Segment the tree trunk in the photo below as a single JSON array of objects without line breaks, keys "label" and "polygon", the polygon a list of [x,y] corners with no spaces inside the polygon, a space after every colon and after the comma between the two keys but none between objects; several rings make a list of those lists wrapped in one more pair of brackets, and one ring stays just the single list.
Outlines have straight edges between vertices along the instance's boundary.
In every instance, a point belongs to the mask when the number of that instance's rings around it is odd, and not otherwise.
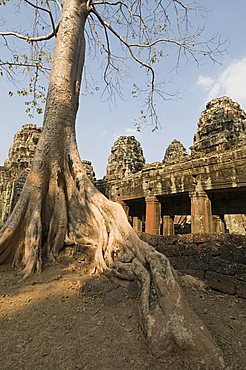
[{"label": "tree trunk", "polygon": [[121,206],[106,199],[93,185],[86,175],[77,149],[75,135],[75,123],[85,52],[84,29],[87,15],[86,2],[78,0],[64,0],[62,19],[59,27],[45,113],[43,130],[36,151],[32,167],[18,202],[0,233],[0,262],[8,260],[16,267],[20,268],[25,278],[35,272],[40,272],[44,258],[55,258],[66,244],[78,245],[88,249],[93,257],[93,272],[104,273],[122,279],[132,280],[137,279],[141,284],[140,320],[153,352],[159,357],[177,349],[194,361],[197,370],[201,366],[214,369],[223,367],[223,361],[219,350],[205,327],[190,308],[176,280],[168,259],[140,240],[131,227]]}]

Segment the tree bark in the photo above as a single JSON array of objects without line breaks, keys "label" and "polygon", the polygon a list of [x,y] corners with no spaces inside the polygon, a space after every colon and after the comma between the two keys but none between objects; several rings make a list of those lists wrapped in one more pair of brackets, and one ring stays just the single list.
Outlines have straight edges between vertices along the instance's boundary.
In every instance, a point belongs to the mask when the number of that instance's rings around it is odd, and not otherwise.
[{"label": "tree bark", "polygon": [[139,239],[129,224],[121,206],[106,199],[93,185],[86,175],[77,148],[75,134],[75,120],[78,107],[79,93],[85,53],[84,27],[88,13],[85,1],[75,0],[64,0],[62,19],[58,31],[45,113],[43,129],[36,151],[32,167],[18,202],[0,233],[0,262],[11,261],[14,266],[21,269],[24,278],[35,272],[40,272],[45,258],[55,259],[65,244],[79,245],[88,249],[93,257],[93,272],[103,273],[122,279],[133,280],[137,279],[141,284],[140,319],[143,329],[147,336],[151,347],[156,356],[160,357],[174,350],[178,350],[193,361],[197,370],[201,366],[212,369],[223,368],[223,362],[220,351],[208,331],[189,306],[176,280],[175,275],[167,258]]}]

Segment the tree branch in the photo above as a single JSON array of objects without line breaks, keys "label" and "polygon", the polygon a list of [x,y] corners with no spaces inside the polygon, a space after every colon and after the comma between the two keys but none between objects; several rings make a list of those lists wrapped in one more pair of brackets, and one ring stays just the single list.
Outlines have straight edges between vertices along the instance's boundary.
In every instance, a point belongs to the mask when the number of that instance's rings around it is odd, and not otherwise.
[{"label": "tree branch", "polygon": [[49,2],[50,1],[46,0],[47,8],[48,6],[48,11],[50,18],[53,30],[55,37],[57,36],[56,28],[53,16],[52,17],[52,13],[50,7]]},{"label": "tree branch", "polygon": [[8,62],[4,62],[0,61],[0,66],[8,66],[13,67],[13,66],[26,68],[27,67],[33,68],[37,68],[37,67],[43,70],[50,71],[51,69],[51,68],[43,66],[43,65],[38,66],[38,64],[41,62],[33,63],[22,63]]},{"label": "tree branch", "polygon": [[108,29],[121,43],[125,45],[133,59],[142,66],[146,68],[146,69],[150,71],[152,76],[151,81],[152,88],[154,89],[155,73],[154,69],[150,65],[146,63],[136,56],[136,54],[132,51],[132,47],[137,46],[137,44],[130,44],[113,28],[110,24],[103,20],[103,19],[98,12],[94,9],[92,9],[91,12],[96,16],[99,21],[103,26],[103,27]]},{"label": "tree branch", "polygon": [[45,41],[49,40],[56,35],[59,27],[59,23],[55,26],[55,30],[46,35],[41,36],[33,37],[26,35],[20,34],[16,32],[10,31],[4,32],[0,32],[0,36],[6,37],[7,36],[13,36],[25,41],[30,42],[36,42]]},{"label": "tree branch", "polygon": [[36,4],[34,4],[28,0],[24,0],[24,2],[25,2],[36,9],[39,10],[43,11],[48,13],[50,18],[54,34],[56,37],[56,28],[55,24],[50,7],[49,2],[48,0],[45,1],[47,6],[47,9],[39,6]]},{"label": "tree branch", "polygon": [[36,9],[39,10],[46,12],[50,13],[49,12],[49,10],[45,8],[39,6],[35,4],[34,4],[28,0],[24,0],[24,2]]}]

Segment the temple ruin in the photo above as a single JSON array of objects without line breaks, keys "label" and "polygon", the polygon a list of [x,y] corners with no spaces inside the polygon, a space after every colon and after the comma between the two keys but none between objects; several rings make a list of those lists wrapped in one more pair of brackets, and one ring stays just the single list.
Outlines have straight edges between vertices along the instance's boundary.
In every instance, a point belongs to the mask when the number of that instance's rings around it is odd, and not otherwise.
[{"label": "temple ruin", "polygon": [[30,169],[31,164],[41,132],[41,129],[32,124],[23,125],[21,131],[17,132],[14,137],[14,142],[9,151],[8,159],[5,162],[3,166],[0,166],[0,227],[14,208],[14,207],[22,190],[25,180]]},{"label": "temple ruin", "polygon": [[[178,140],[173,140],[167,148],[162,161],[150,164],[146,164],[141,146],[134,136],[120,136],[112,147],[104,179],[97,181],[90,161],[83,161],[88,176],[95,184],[110,199],[121,203],[127,215],[135,230],[139,232],[143,231],[153,235],[171,235],[183,233],[223,233],[246,234],[246,114],[239,105],[226,96],[210,101],[202,113],[194,139],[190,154]],[[27,176],[41,131],[36,125],[24,125],[21,130],[15,135],[14,143],[9,152],[9,157],[0,168],[0,227],[11,212],[17,200]]]},{"label": "temple ruin", "polygon": [[[2,226],[13,209],[23,188],[26,178],[29,172],[39,138],[41,134],[42,130],[33,124],[27,124],[22,126],[21,130],[15,134],[13,144],[10,148],[8,158],[0,168],[0,227]],[[96,182],[95,174],[91,162],[86,160],[82,160],[87,175],[92,182]]]}]

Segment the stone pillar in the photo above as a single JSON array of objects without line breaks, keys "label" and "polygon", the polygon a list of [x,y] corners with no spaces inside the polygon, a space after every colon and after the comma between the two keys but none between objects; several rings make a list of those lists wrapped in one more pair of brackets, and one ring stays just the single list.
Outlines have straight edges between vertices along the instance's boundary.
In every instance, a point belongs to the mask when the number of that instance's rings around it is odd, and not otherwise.
[{"label": "stone pillar", "polygon": [[163,223],[163,236],[170,236],[174,235],[174,220],[172,216],[167,215],[163,215],[163,219],[162,217]]},{"label": "stone pillar", "polygon": [[137,216],[133,216],[133,226],[132,226],[134,230],[138,233],[141,233],[142,231],[142,220]]},{"label": "stone pillar", "polygon": [[218,233],[225,233],[225,226],[223,221],[221,217],[222,216],[217,215],[213,215],[212,217],[213,225],[213,232]]},{"label": "stone pillar", "polygon": [[146,204],[146,217],[145,232],[154,235],[159,235],[160,233],[160,229],[161,209],[161,204],[154,195],[153,197],[147,197],[145,198]]},{"label": "stone pillar", "polygon": [[191,232],[195,234],[196,233],[211,233],[212,231],[212,217],[211,202],[207,195],[205,191],[200,191],[198,192],[194,192],[190,193],[191,203]]},{"label": "stone pillar", "polygon": [[121,204],[121,205],[123,208],[128,218],[129,214],[129,207],[123,200],[119,200],[118,203]]}]

